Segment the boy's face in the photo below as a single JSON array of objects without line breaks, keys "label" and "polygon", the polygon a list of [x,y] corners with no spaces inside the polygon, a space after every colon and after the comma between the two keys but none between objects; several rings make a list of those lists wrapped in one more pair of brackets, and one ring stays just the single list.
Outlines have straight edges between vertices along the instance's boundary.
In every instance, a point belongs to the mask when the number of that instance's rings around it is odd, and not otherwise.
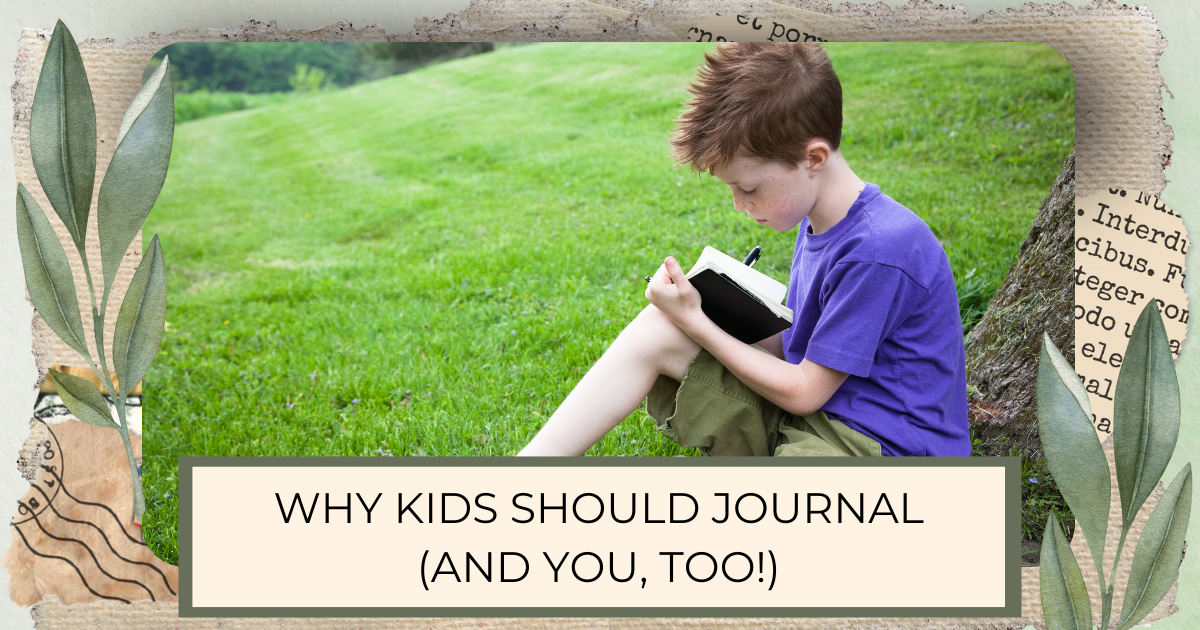
[{"label": "boy's face", "polygon": [[740,155],[727,165],[712,170],[713,175],[727,184],[732,191],[736,210],[747,214],[759,223],[780,232],[787,232],[797,226],[812,209],[818,195],[814,174],[802,164],[791,166],[754,157]]}]

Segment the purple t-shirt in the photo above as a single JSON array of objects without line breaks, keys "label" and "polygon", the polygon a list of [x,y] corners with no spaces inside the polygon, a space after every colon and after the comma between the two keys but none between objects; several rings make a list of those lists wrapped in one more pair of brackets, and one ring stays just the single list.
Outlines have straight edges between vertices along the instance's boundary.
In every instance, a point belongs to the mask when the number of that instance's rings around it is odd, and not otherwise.
[{"label": "purple t-shirt", "polygon": [[801,223],[793,260],[786,304],[796,313],[792,327],[782,334],[786,360],[797,365],[803,358],[850,375],[821,410],[881,443],[883,455],[932,456],[965,456],[970,454],[967,417],[966,372],[962,330],[954,279],[944,250],[922,219],[869,183],[843,219],[823,234],[811,234],[807,217]]}]

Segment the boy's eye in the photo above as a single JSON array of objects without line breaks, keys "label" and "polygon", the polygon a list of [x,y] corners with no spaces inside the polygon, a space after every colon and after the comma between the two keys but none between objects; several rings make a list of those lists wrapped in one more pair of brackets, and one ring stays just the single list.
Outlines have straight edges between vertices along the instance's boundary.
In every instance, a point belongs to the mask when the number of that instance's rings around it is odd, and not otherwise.
[{"label": "boy's eye", "polygon": [[748,195],[754,193],[756,189],[751,189],[753,190],[742,190],[743,194],[747,194]]}]

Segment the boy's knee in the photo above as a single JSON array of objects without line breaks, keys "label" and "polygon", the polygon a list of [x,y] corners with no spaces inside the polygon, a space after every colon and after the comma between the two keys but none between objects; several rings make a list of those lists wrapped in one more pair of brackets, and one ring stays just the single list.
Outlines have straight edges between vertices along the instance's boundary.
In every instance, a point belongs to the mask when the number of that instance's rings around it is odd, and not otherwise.
[{"label": "boy's knee", "polygon": [[672,321],[653,304],[649,304],[636,316],[635,321],[639,321],[648,326],[669,326],[678,329]]},{"label": "boy's knee", "polygon": [[663,313],[652,304],[646,306],[636,317],[632,324],[635,329],[649,340],[665,343],[677,341],[679,337],[687,338],[686,334],[680,329]]},{"label": "boy's knee", "polygon": [[690,362],[700,350],[700,346],[672,322],[669,318],[653,305],[648,305],[637,316],[630,327],[636,329],[635,342],[659,368],[660,372],[678,380]]}]

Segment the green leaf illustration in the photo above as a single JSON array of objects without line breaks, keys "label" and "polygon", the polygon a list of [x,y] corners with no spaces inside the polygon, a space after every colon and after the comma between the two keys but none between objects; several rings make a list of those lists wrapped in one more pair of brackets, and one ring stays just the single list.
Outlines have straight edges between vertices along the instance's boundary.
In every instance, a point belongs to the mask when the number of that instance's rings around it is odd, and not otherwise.
[{"label": "green leaf illustration", "polygon": [[24,186],[19,184],[16,206],[18,237],[30,300],[56,335],[82,355],[99,378],[111,391],[119,420],[115,422],[99,390],[88,381],[63,374],[52,375],[66,406],[81,420],[98,426],[116,428],[125,446],[133,488],[135,516],[145,512],[141,481],[128,432],[125,401],[129,390],[141,381],[160,345],[165,321],[165,273],[160,245],[156,235],[120,307],[113,346],[115,384],[103,360],[107,353],[103,336],[107,299],[124,256],[161,191],[169,161],[175,121],[169,64],[165,60],[127,109],[98,199],[97,220],[104,278],[103,295],[98,296],[85,250],[87,225],[96,169],[96,118],[90,89],[79,51],[67,27],[59,20],[45,55],[32,109],[30,147],[37,176],[52,205],[68,229],[80,255],[89,295],[101,368],[92,361],[86,343],[76,295],[73,270],[50,222]]},{"label": "green leaf illustration", "polygon": [[164,331],[166,303],[165,269],[159,240],[156,234],[150,244],[148,252],[135,273],[121,306],[115,328],[113,343],[113,359],[118,382],[117,386],[122,393],[126,393],[140,382],[148,369],[160,346]]},{"label": "green leaf illustration", "polygon": [[1085,417],[1090,419],[1092,415],[1088,394],[1083,383],[1075,374],[1074,370],[1050,340],[1048,336],[1044,334],[1044,340],[1054,350],[1048,354],[1053,367],[1058,374],[1062,377],[1062,381],[1081,408]]},{"label": "green leaf illustration", "polygon": [[1128,527],[1166,469],[1176,445],[1180,426],[1180,392],[1167,334],[1155,301],[1151,300],[1142,311],[1134,327],[1121,367],[1116,387],[1113,422],[1113,443],[1117,478],[1122,507],[1123,525]]},{"label": "green leaf illustration", "polygon": [[1085,536],[1101,579],[1100,586],[1104,588],[1102,561],[1108,522],[1111,483],[1108,464],[1088,413],[1069,383],[1078,383],[1078,377],[1047,335],[1044,335],[1039,364],[1036,387],[1039,430],[1048,465],[1061,493],[1074,514]]},{"label": "green leaf illustration", "polygon": [[67,228],[78,250],[83,251],[96,171],[96,122],[93,100],[81,57],[73,38],[60,19],[56,25],[43,62],[32,107],[30,129],[30,145],[32,160],[41,186],[52,206]]},{"label": "green leaf illustration", "polygon": [[1039,584],[1043,614],[1048,628],[1092,630],[1092,611],[1086,585],[1075,557],[1059,525],[1055,515],[1051,513],[1047,522],[1040,555]]},{"label": "green leaf illustration", "polygon": [[1120,630],[1131,628],[1147,616],[1166,594],[1176,579],[1181,562],[1185,535],[1191,511],[1192,485],[1190,462],[1184,468],[1166,490],[1148,520],[1137,545],[1132,564],[1120,619]]},{"label": "green leaf illustration", "polygon": [[133,99],[123,118],[114,154],[106,172],[98,197],[98,229],[106,295],[111,286],[128,248],[142,226],[161,190],[168,168],[173,138],[174,118],[174,101],[170,77],[169,60],[165,60]]},{"label": "green leaf illustration", "polygon": [[92,425],[108,428],[118,428],[117,423],[113,421],[109,407],[97,388],[90,382],[82,378],[50,370],[49,375],[55,383],[59,395],[65,405],[77,419]]},{"label": "green leaf illustration", "polygon": [[17,230],[27,288],[33,305],[53,332],[69,346],[85,357],[89,357],[74,284],[74,276],[62,245],[48,219],[23,184],[18,184],[16,203]]}]

